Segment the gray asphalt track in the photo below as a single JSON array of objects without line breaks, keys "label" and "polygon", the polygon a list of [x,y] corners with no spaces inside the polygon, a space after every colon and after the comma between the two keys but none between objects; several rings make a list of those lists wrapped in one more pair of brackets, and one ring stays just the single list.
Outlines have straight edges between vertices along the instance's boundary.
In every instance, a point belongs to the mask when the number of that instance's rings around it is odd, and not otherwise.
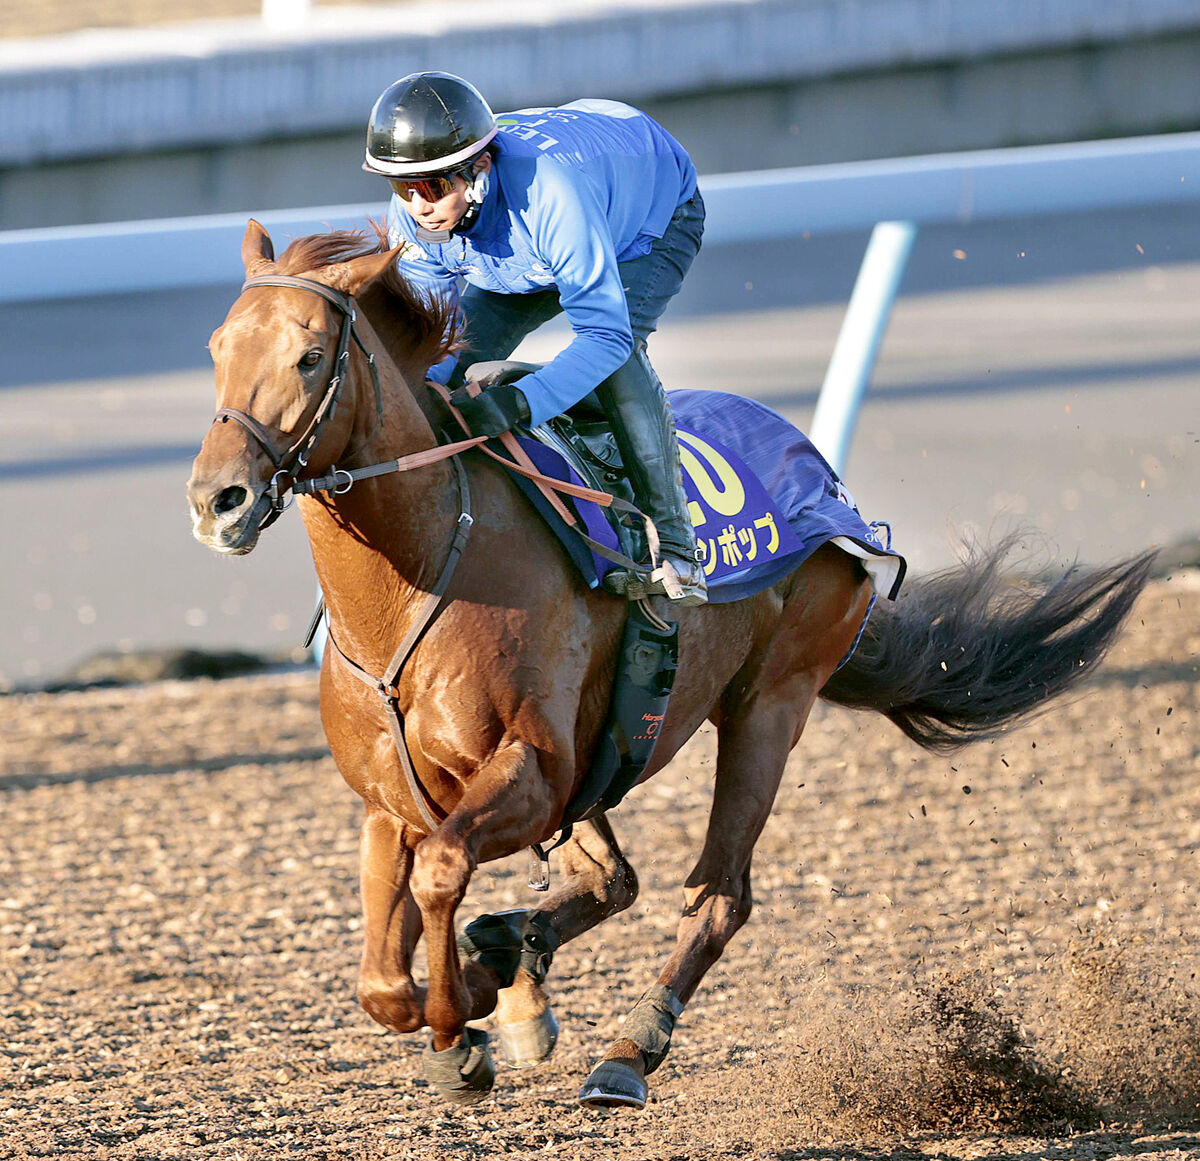
[{"label": "gray asphalt track", "polygon": [[[1040,558],[1104,560],[1200,531],[1200,408],[1195,383],[1200,367],[1200,238],[1192,212],[1172,209],[929,229],[920,235],[859,426],[846,476],[866,518],[891,521],[897,545],[918,571],[951,563],[960,533],[994,534],[1016,520],[1045,533]],[[315,585],[301,523],[293,514],[277,524],[249,558],[219,559],[191,540],[183,485],[214,406],[204,343],[236,293],[236,254],[229,288],[0,308],[6,344],[0,363],[1,682],[43,681],[97,648],[185,644],[282,652],[295,645],[310,612]],[[855,235],[704,251],[650,350],[667,385],[718,388],[752,394],[806,428],[866,239]],[[567,334],[561,326],[531,341],[522,354],[548,358]]]}]

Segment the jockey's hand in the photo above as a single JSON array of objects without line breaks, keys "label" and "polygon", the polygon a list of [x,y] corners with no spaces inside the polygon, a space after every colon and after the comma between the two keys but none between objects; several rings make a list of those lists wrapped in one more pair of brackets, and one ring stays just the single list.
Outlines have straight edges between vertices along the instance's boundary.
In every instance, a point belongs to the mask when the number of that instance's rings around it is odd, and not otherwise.
[{"label": "jockey's hand", "polygon": [[469,395],[465,386],[457,389],[450,395],[450,401],[458,410],[472,435],[494,436],[504,433],[519,424],[528,423],[530,416],[527,400],[522,391],[512,383],[502,383],[487,387],[474,397]]}]

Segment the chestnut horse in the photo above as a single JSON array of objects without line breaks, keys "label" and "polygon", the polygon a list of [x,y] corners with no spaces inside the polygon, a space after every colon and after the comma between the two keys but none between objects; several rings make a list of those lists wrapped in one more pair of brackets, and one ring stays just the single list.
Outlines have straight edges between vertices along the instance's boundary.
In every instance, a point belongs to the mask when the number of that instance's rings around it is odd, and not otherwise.
[{"label": "chestnut horse", "polygon": [[[326,476],[324,488],[299,499],[337,650],[327,649],[321,674],[321,717],[338,770],[366,805],[360,852],[364,942],[357,996],[372,1018],[395,1032],[433,1031],[424,1067],[436,1090],[463,1104],[489,1092],[494,1075],[484,1034],[467,1024],[494,1012],[507,1054],[521,1065],[549,1055],[556,1029],[541,983],[553,949],[633,903],[638,882],[603,814],[579,824],[559,855],[566,882],[535,909],[479,918],[456,939],[455,917],[476,866],[545,842],[558,831],[604,725],[626,604],[577,581],[562,550],[503,468],[475,452],[462,456],[472,515],[462,518],[461,471],[445,458],[354,482],[348,471],[435,449],[449,413],[423,386],[426,369],[445,355],[454,332],[446,309],[407,288],[383,239],[342,232],[299,239],[276,262],[266,230],[251,220],[242,247],[248,284],[211,340],[220,409],[195,462],[188,490],[196,538],[222,554],[248,554],[292,482]],[[859,561],[828,543],[772,588],[741,602],[680,610],[679,663],[672,701],[645,779],[663,767],[706,719],[717,727],[719,750],[711,815],[702,851],[687,881],[674,950],[579,1095],[584,1104],[641,1106],[680,1011],[751,911],[751,853],[775,799],[782,772],[817,697],[884,713],[920,745],[943,750],[996,732],[1088,673],[1114,637],[1148,574],[1150,556],[1066,577],[1046,591],[1017,590],[999,580],[1000,552],[910,587],[895,607],[880,601],[850,662],[838,670],[867,614],[872,588]],[[439,588],[452,544],[462,553],[439,610],[386,693],[400,712],[414,777],[404,774],[384,700],[352,667],[380,676]],[[410,963],[422,932],[428,947],[428,986],[415,984]]]}]

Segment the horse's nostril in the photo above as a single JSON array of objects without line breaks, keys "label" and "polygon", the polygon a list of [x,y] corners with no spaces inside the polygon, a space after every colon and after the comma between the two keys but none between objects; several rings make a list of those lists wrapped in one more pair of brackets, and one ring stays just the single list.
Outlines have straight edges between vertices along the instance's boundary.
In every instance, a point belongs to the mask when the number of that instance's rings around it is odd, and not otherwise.
[{"label": "horse's nostril", "polygon": [[213,510],[215,514],[220,515],[238,508],[244,504],[248,493],[243,486],[232,486],[224,489],[218,494],[213,504]]}]

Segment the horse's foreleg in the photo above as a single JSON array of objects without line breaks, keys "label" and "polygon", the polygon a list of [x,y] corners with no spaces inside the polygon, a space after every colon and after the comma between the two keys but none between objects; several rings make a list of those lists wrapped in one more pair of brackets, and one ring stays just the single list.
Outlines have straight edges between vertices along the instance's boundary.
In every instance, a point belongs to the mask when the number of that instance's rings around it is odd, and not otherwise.
[{"label": "horse's foreleg", "polygon": [[[548,1057],[557,1039],[557,1027],[542,985],[555,949],[632,904],[638,893],[637,875],[625,858],[605,817],[601,815],[576,825],[570,839],[561,848],[560,866],[566,877],[563,886],[535,910],[526,912],[508,926],[514,965],[511,985],[499,992],[495,1017],[506,1060],[519,1067],[535,1064]],[[503,917],[484,916],[475,923],[494,924]]]},{"label": "horse's foreleg", "polygon": [[641,999],[624,1022],[624,1036],[613,1044],[585,1082],[579,1098],[587,1107],[644,1106],[648,1091],[645,1079],[665,1058],[674,1024],[707,970],[715,963],[736,931],[746,922],[751,910],[750,864],[753,848],[772,807],[789,750],[816,696],[815,687],[797,702],[778,701],[773,708],[751,709],[721,723],[715,792],[704,848],[685,886],[685,903],[677,932],[677,946],[655,984]]},{"label": "horse's foreleg", "polygon": [[424,990],[415,985],[411,973],[412,956],[422,928],[421,916],[408,889],[413,860],[409,829],[402,820],[380,808],[368,806],[361,833],[360,854],[360,888],[364,921],[364,943],[358,983],[358,998],[363,1008],[375,1021],[396,1032],[413,1032],[424,1025]]},{"label": "horse's foreleg", "polygon": [[482,843],[514,850],[534,842],[543,835],[550,810],[535,751],[523,742],[504,747],[471,778],[463,798],[439,828],[420,842],[415,853],[410,889],[423,917],[428,953],[429,979],[425,1002],[425,1018],[433,1033],[431,1050],[426,1056],[426,1073],[442,1096],[460,1103],[472,1103],[491,1091],[492,1071],[484,1033],[466,1027],[467,1020],[480,1018],[493,1010],[499,988],[508,982],[484,962],[469,962],[466,973],[460,965],[454,930],[455,915],[477,865]]}]

